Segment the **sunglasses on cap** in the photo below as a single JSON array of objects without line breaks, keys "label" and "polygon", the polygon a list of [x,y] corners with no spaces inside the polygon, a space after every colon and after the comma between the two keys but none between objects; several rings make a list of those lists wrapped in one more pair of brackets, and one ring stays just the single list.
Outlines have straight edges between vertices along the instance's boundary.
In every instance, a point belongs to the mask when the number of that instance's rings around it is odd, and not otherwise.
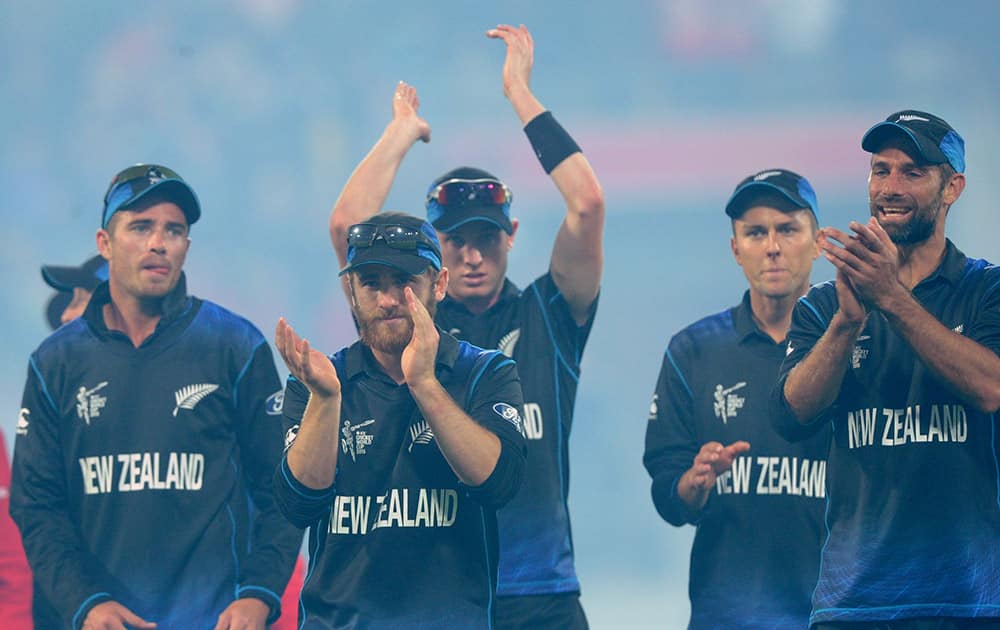
[{"label": "sunglasses on cap", "polygon": [[[138,180],[142,180],[146,187],[151,184],[170,179],[183,180],[177,173],[170,169],[162,166],[144,164],[127,168],[118,174],[110,183],[104,199],[105,206],[115,191],[122,185],[129,184]],[[134,186],[132,192],[134,194],[142,190]]]},{"label": "sunglasses on cap", "polygon": [[434,187],[427,195],[426,204],[434,202],[444,207],[477,207],[491,205],[501,205],[510,204],[512,200],[512,193],[506,185],[494,179],[452,179],[443,182]]},{"label": "sunglasses on cap", "polygon": [[438,252],[438,247],[428,236],[418,229],[396,224],[383,224],[361,223],[351,227],[347,236],[348,247],[365,248],[373,246],[380,237],[388,247],[401,250],[416,250],[419,244]]}]

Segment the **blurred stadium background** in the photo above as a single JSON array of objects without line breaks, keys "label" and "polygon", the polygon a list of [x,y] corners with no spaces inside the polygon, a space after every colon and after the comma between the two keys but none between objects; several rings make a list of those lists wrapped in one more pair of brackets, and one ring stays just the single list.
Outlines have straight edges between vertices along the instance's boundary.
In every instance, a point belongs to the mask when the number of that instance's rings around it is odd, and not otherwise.
[{"label": "blurred stadium background", "polygon": [[[1000,153],[1000,46],[996,37],[1000,5],[991,0],[964,0],[946,5],[932,0],[674,0],[476,3],[261,0],[84,3],[0,1],[0,212],[10,231],[1,253],[5,347],[0,366],[1,426],[11,446],[28,354],[45,335],[42,306],[50,294],[37,271],[42,263],[77,264],[96,251],[94,240],[104,189],[115,171],[137,161],[157,161],[178,170],[198,192],[204,209],[186,265],[190,290],[250,318],[272,339],[274,322],[283,314],[318,347],[332,352],[354,338],[325,227],[330,207],[346,178],[388,122],[394,85],[400,78],[417,86],[433,142],[412,149],[386,207],[420,214],[427,183],[442,171],[461,164],[482,166],[504,178],[514,191],[513,214],[522,220],[509,274],[522,287],[545,269],[562,210],[559,196],[537,163],[502,92],[503,44],[485,39],[484,30],[498,23],[528,24],[536,43],[533,90],[575,136],[598,173],[607,194],[606,270],[599,312],[586,353],[572,441],[571,506],[584,605],[595,628],[681,628],[689,615],[686,591],[691,529],[675,530],[660,520],[652,507],[641,459],[646,413],[665,344],[672,333],[694,319],[738,302],[745,282],[730,255],[724,203],[736,182],[752,171],[780,165],[805,174],[818,190],[823,225],[866,217],[867,158],[858,145],[863,131],[895,110],[913,107],[938,113],[967,139],[968,187],[949,218],[949,234],[966,253],[1000,262]],[[816,265],[814,282],[833,276],[824,260]]]}]

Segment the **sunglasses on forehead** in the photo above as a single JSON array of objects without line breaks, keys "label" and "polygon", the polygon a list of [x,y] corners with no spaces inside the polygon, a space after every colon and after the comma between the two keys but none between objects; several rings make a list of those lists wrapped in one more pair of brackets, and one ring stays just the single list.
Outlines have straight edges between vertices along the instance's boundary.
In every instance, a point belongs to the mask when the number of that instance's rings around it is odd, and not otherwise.
[{"label": "sunglasses on forehead", "polygon": [[143,164],[130,167],[119,173],[110,183],[104,199],[106,206],[112,194],[123,185],[142,180],[142,184],[135,186],[130,186],[133,194],[147,187],[160,181],[170,179],[183,180],[176,172],[166,167],[155,165]]},{"label": "sunglasses on forehead", "polygon": [[387,246],[395,249],[406,250],[415,250],[421,244],[437,252],[438,247],[428,236],[418,229],[396,224],[379,224],[363,223],[354,225],[350,228],[347,236],[348,246],[356,248],[364,248],[373,246],[377,240],[381,238]]},{"label": "sunglasses on forehead", "polygon": [[452,179],[439,184],[428,193],[426,201],[429,205],[433,201],[444,207],[477,207],[487,205],[500,205],[509,204],[512,200],[512,194],[509,188],[503,183],[493,179]]}]

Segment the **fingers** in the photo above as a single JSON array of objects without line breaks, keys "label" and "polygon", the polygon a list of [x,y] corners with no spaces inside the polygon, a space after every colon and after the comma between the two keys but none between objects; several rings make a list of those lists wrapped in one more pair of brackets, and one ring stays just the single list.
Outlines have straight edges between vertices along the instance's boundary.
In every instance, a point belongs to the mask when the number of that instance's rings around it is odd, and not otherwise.
[{"label": "fingers", "polygon": [[122,605],[121,616],[122,620],[128,624],[128,625],[141,630],[147,630],[156,629],[157,623],[146,621]]},{"label": "fingers", "polygon": [[427,310],[419,299],[417,299],[411,287],[405,287],[404,292],[410,314],[414,323],[414,329],[415,335],[418,330],[425,331],[429,327],[433,328],[433,323]]}]

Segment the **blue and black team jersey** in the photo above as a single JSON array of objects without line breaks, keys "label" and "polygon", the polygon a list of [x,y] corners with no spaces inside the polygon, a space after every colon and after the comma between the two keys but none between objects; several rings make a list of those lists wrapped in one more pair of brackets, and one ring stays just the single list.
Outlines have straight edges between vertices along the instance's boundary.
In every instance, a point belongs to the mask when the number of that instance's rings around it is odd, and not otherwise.
[{"label": "blue and black team jersey", "polygon": [[[493,474],[478,488],[461,484],[439,449],[433,432],[407,388],[385,375],[367,347],[358,342],[330,357],[342,384],[340,436],[337,467],[332,487],[322,490],[309,489],[293,476],[285,459],[275,476],[275,491],[281,508],[294,523],[309,527],[310,566],[302,594],[300,628],[491,628],[498,561],[496,509],[516,493],[524,471],[524,439],[519,414],[522,397],[515,363],[498,352],[482,350],[441,333],[435,372],[443,387],[469,416],[501,439],[501,455]],[[293,442],[310,394],[302,383],[290,377],[286,387],[284,410],[289,445]]]},{"label": "blue and black team jersey", "polygon": [[[789,337],[790,349],[772,398],[777,428],[792,439],[832,423],[834,435],[829,461],[829,504],[819,583],[813,598],[812,621],[869,621],[919,617],[1000,617],[1000,443],[996,415],[981,412],[954,394],[921,360],[878,311],[872,312],[855,344],[839,395],[833,404],[805,428],[798,424],[783,395],[786,374],[806,355],[825,331],[838,306],[835,285],[830,282],[815,287],[797,304]],[[966,257],[949,240],[942,263],[933,274],[913,288],[913,297],[945,326],[1000,354],[1000,267]]]},{"label": "blue and black team jersey", "polygon": [[579,591],[579,583],[575,572],[570,523],[567,502],[569,486],[568,441],[571,427],[582,353],[591,328],[596,300],[586,324],[578,326],[550,274],[546,273],[521,292],[507,279],[498,302],[482,315],[474,315],[457,301],[447,298],[439,305],[435,320],[441,328],[460,338],[481,347],[498,349],[517,362],[525,400],[523,415],[528,443],[528,458],[524,483],[516,496],[499,514],[501,550],[499,596],[558,593]]},{"label": "blue and black team jersey", "polygon": [[[647,424],[644,464],[652,478],[653,502],[661,516],[673,525],[695,524],[697,528],[691,555],[689,586],[692,629],[743,628],[804,628],[808,619],[810,596],[817,579],[825,498],[825,477],[829,430],[792,445],[775,433],[768,418],[768,397],[785,352],[785,344],[777,344],[754,324],[748,292],[740,305],[698,321],[673,336],[665,354]],[[720,475],[704,509],[693,515],[676,493],[677,481],[689,469],[702,445],[713,440],[726,445],[739,440],[749,441],[752,450],[734,460],[731,470]]]},{"label": "blue and black team jersey", "polygon": [[107,330],[101,310],[110,299],[106,282],[97,289],[84,315],[55,331],[31,356],[14,453],[11,513],[20,528],[35,579],[35,623],[38,628],[79,627],[93,605],[114,599],[161,628],[212,628],[219,614],[237,597],[257,597],[272,607],[271,619],[276,618],[282,592],[293,567],[303,534],[284,520],[272,498],[271,476],[281,457],[280,384],[266,339],[249,322],[210,302],[187,296],[183,277],[165,302],[165,312],[154,333],[137,349],[121,332]]}]

